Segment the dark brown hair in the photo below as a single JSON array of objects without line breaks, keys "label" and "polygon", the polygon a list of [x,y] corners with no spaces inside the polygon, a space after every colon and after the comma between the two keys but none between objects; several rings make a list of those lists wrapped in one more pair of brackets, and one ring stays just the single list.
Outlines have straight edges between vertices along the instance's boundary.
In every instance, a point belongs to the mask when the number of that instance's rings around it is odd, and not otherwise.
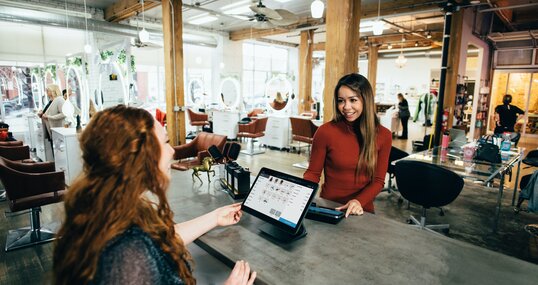
[{"label": "dark brown hair", "polygon": [[333,104],[334,122],[344,121],[346,120],[338,108],[338,94],[339,90],[342,86],[346,86],[357,94],[363,106],[362,112],[358,119],[353,124],[353,129],[361,148],[357,168],[357,173],[361,170],[365,170],[367,177],[374,178],[377,159],[376,137],[379,124],[379,120],[376,114],[376,110],[373,91],[369,81],[363,76],[359,74],[353,73],[344,76],[340,79],[335,88],[334,93]]},{"label": "dark brown hair", "polygon": [[158,168],[161,152],[160,143],[154,131],[154,119],[147,111],[121,105],[96,113],[80,137],[80,142],[84,167],[83,171],[70,188],[65,198],[65,220],[58,234],[61,238],[57,240],[53,258],[55,284],[87,284],[92,280],[97,270],[99,258],[107,243],[135,224],[149,235],[176,264],[181,278],[188,284],[196,284],[187,263],[191,258],[183,242],[175,232],[173,218],[166,196],[169,179]]}]

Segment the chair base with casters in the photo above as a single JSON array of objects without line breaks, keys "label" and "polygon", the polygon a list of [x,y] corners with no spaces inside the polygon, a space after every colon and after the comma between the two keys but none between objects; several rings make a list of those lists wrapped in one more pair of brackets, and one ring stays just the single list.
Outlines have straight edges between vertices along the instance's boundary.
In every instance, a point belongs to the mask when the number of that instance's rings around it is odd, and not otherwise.
[{"label": "chair base with casters", "polygon": [[8,231],[6,242],[5,250],[6,252],[18,249],[49,242],[56,239],[56,234],[51,230],[45,227],[41,227],[40,223],[39,212],[41,211],[41,207],[35,207],[30,210],[30,214],[31,226]]},{"label": "chair base with casters", "polygon": [[427,230],[431,232],[439,234],[440,233],[434,230],[442,230],[444,234],[448,234],[449,230],[449,224],[438,224],[434,225],[430,224],[430,225],[426,224],[426,213],[427,209],[426,208],[422,208],[422,214],[420,218],[420,221],[417,219],[412,215],[410,217],[407,222],[415,227],[422,229]]}]

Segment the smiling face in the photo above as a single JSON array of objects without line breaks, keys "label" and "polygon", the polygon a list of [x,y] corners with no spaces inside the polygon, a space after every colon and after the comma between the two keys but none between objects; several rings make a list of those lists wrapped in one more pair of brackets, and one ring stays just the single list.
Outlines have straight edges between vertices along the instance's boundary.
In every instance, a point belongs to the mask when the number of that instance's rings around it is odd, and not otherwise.
[{"label": "smiling face", "polygon": [[343,85],[338,89],[337,106],[338,110],[342,115],[348,122],[353,122],[361,116],[363,109],[363,104],[358,94],[347,86]]},{"label": "smiling face", "polygon": [[161,151],[161,156],[159,162],[159,168],[163,174],[167,176],[168,180],[171,176],[171,172],[170,163],[173,158],[174,153],[174,149],[170,146],[168,137],[166,132],[161,124],[156,121],[154,125],[154,130],[157,137],[160,143]]}]

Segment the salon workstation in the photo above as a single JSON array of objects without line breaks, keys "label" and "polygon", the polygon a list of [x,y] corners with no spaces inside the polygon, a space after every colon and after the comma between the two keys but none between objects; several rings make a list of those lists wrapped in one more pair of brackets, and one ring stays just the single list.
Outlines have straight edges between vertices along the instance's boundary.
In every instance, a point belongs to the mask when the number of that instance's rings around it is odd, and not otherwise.
[{"label": "salon workstation", "polygon": [[538,141],[536,119],[538,112],[538,51],[533,40],[538,30],[538,4],[532,1],[254,0],[166,1],[139,0],[33,1],[0,1],[0,61],[0,212],[0,284],[511,284],[537,284],[538,277]]}]

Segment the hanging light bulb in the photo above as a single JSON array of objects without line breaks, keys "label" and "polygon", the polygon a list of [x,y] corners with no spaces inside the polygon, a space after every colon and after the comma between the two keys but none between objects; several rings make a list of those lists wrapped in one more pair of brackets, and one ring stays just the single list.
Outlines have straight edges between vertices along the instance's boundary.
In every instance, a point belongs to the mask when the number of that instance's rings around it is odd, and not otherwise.
[{"label": "hanging light bulb", "polygon": [[407,60],[403,54],[403,44],[402,42],[401,47],[400,54],[396,60],[395,62],[396,64],[399,68],[403,68],[407,62]]},{"label": "hanging light bulb", "polygon": [[148,42],[149,40],[149,33],[144,27],[139,33],[139,38],[140,42],[145,43],[143,42]]},{"label": "hanging light bulb", "polygon": [[378,36],[383,34],[384,27],[384,23],[380,18],[380,0],[378,0],[378,15],[377,19],[373,22],[372,29],[374,35]]},{"label": "hanging light bulb", "polygon": [[[144,26],[138,35],[140,42],[144,43],[149,41],[149,31],[148,33]],[[140,2],[142,6],[142,15],[143,19],[142,22],[142,26],[144,25],[145,21],[144,3],[144,0],[140,0]]]},{"label": "hanging light bulb", "polygon": [[426,38],[431,39],[429,38],[433,38],[432,37],[431,31],[428,31],[426,35]]},{"label": "hanging light bulb", "polygon": [[389,50],[392,49],[392,44],[389,43],[387,47]]},{"label": "hanging light bulb", "polygon": [[90,44],[86,44],[84,47],[84,49],[85,53],[90,54],[92,53],[92,46]]},{"label": "hanging light bulb", "polygon": [[419,46],[419,42],[417,40],[415,43],[415,47],[418,47]]},{"label": "hanging light bulb", "polygon": [[90,54],[92,53],[92,47],[89,42],[89,37],[87,25],[87,17],[86,4],[86,0],[84,0],[84,9],[85,17],[84,15],[85,21],[86,43],[84,47],[84,49],[85,53]]},{"label": "hanging light bulb", "polygon": [[324,10],[324,4],[323,2],[319,0],[316,0],[311,3],[311,13],[313,18],[322,18]]}]

